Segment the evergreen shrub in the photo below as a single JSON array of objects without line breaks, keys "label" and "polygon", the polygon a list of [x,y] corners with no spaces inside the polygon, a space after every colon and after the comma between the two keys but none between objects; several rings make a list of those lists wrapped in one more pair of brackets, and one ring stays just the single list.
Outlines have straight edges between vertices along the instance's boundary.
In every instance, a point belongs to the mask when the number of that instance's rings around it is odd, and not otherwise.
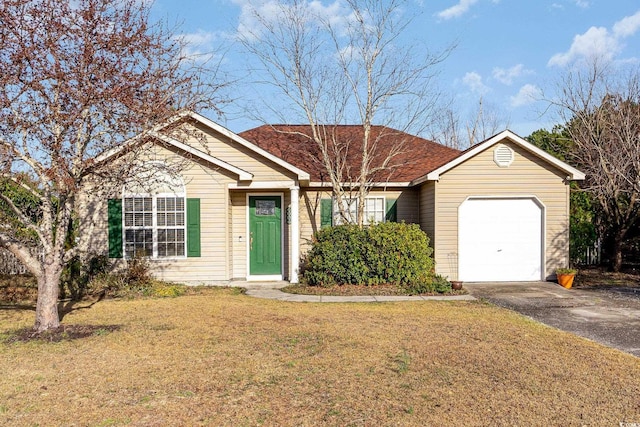
[{"label": "evergreen shrub", "polygon": [[364,285],[393,284],[405,288],[409,293],[446,292],[446,287],[434,272],[434,262],[428,236],[415,224],[386,222],[360,228],[355,225],[341,225],[322,229],[314,235],[312,246],[303,263],[302,281],[306,284],[316,286],[329,286],[351,284]]}]

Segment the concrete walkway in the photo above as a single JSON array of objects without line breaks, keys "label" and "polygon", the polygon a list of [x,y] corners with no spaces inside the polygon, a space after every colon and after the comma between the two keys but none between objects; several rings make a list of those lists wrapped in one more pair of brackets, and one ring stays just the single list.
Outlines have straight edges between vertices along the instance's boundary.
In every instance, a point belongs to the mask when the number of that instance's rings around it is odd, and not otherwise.
[{"label": "concrete walkway", "polygon": [[637,289],[622,288],[596,289],[566,289],[555,283],[547,282],[531,282],[529,283],[465,283],[465,288],[475,297],[518,312],[544,324],[575,334],[640,357],[640,294]]},{"label": "concrete walkway", "polygon": [[294,294],[283,292],[279,289],[290,284],[285,282],[263,283],[244,282],[243,284],[234,283],[233,286],[239,286],[246,289],[246,295],[259,298],[272,299],[283,301],[300,302],[329,302],[333,303],[352,302],[387,302],[410,301],[425,301],[429,300],[448,301],[473,300],[477,299],[470,295],[448,296],[332,296],[306,295]]}]

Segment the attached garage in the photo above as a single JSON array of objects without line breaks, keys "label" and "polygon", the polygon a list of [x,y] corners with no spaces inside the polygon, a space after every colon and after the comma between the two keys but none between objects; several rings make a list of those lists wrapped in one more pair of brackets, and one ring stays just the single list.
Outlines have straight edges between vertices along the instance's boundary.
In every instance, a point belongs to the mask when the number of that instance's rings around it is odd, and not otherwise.
[{"label": "attached garage", "polygon": [[460,205],[458,214],[459,256],[459,280],[468,281],[533,281],[542,280],[544,249],[543,243],[544,223],[544,211],[542,205],[534,198],[469,198]]},{"label": "attached garage", "polygon": [[433,247],[437,273],[449,279],[470,282],[497,281],[525,282],[555,279],[555,269],[569,266],[569,198],[571,181],[584,179],[584,174],[536,147],[508,130],[472,147],[413,183],[420,185],[421,226],[429,236]]}]

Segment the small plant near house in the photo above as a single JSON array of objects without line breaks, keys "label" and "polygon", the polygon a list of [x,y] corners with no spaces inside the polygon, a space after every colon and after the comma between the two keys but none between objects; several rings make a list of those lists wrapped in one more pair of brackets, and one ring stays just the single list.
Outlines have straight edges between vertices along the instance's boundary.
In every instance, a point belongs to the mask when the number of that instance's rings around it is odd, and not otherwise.
[{"label": "small plant near house", "polygon": [[183,295],[185,291],[185,286],[155,280],[151,275],[149,261],[141,255],[127,260],[127,266],[123,271],[114,272],[111,266],[107,266],[99,256],[89,261],[87,265],[93,265],[98,267],[82,273],[87,276],[83,289],[88,295],[101,295],[111,297],[127,297],[131,298],[139,296],[172,297]]},{"label": "small plant near house", "polygon": [[315,234],[312,247],[303,263],[302,282],[311,286],[332,287],[338,285],[362,285],[371,286],[392,284],[401,288],[407,293],[411,294],[441,292],[449,292],[452,288],[447,280],[435,274],[432,252],[427,235],[415,224],[387,222],[360,228],[355,225],[341,225],[323,229]]},{"label": "small plant near house", "polygon": [[420,282],[410,286],[405,287],[408,292],[412,294],[442,293],[448,293],[452,291],[452,286],[451,282],[444,277],[440,275],[436,274],[430,282]]},{"label": "small plant near house", "polygon": [[560,268],[556,270],[557,281],[560,285],[568,289],[572,287],[575,275],[577,272],[577,270],[572,268]]}]

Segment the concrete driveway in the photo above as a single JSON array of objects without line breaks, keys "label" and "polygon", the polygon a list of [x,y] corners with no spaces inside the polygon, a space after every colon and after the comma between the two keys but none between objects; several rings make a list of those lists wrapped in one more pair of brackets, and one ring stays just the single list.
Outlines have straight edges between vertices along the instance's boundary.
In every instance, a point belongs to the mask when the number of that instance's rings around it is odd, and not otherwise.
[{"label": "concrete driveway", "polygon": [[640,289],[623,288],[611,289],[565,289],[557,284],[549,282],[529,282],[525,283],[465,283],[465,288],[475,297],[515,311],[548,325],[575,334],[640,357]]}]

